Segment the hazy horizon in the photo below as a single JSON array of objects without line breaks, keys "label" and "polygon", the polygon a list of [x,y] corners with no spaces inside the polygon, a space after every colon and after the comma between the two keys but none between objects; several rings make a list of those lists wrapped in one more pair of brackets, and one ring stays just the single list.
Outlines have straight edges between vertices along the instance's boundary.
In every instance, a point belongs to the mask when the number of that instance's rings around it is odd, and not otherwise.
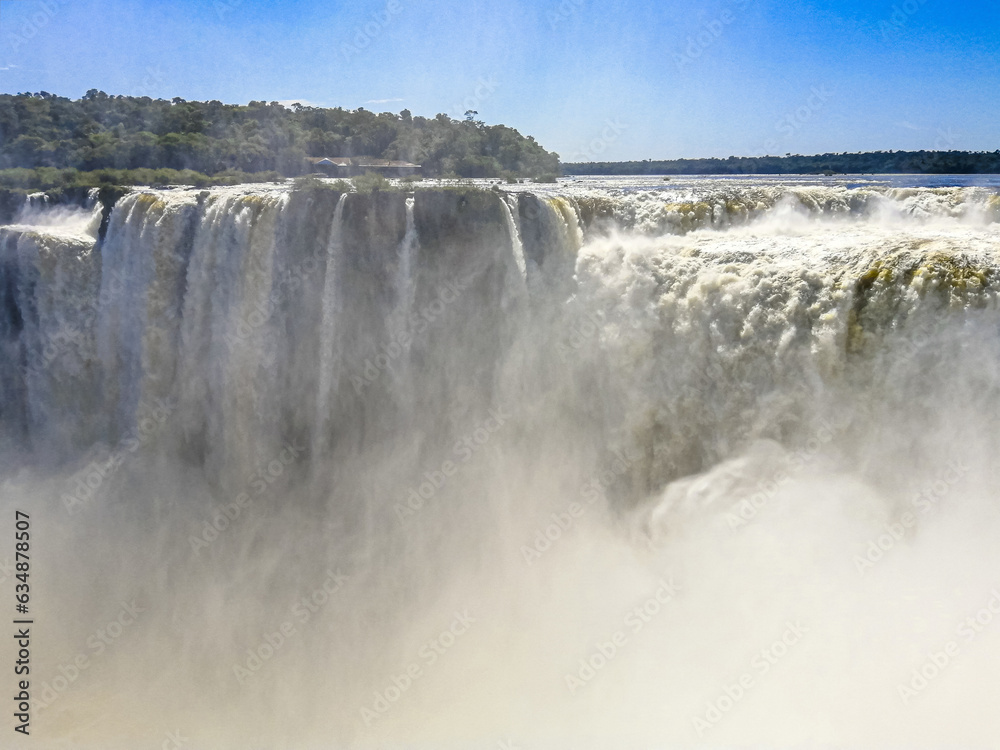
[{"label": "hazy horizon", "polygon": [[443,112],[457,118],[471,108],[488,124],[503,123],[532,136],[567,162],[661,159],[906,150],[995,150],[996,105],[989,99],[1000,78],[994,51],[1000,36],[1000,9],[978,1],[955,8],[916,0],[897,3],[819,2],[793,7],[750,0],[712,0],[695,9],[674,0],[652,7],[630,0],[599,8],[584,0],[560,0],[534,5],[518,0],[499,6],[453,0],[426,5],[394,0],[337,5],[305,0],[276,4],[253,0],[182,1],[168,5],[114,0],[102,4],[56,0],[0,0],[0,91],[46,91],[76,99],[92,87],[114,94],[236,102],[259,100],[399,112],[405,108],[428,117]]}]

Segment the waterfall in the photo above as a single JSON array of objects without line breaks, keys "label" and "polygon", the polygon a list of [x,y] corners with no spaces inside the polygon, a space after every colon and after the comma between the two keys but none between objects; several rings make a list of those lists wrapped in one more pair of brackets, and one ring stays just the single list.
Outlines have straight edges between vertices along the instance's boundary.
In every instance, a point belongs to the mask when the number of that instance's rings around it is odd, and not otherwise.
[{"label": "waterfall", "polygon": [[[997,569],[995,495],[1000,453],[1000,198],[980,186],[899,189],[872,184],[792,185],[736,180],[518,188],[516,195],[465,186],[341,193],[331,183],[132,191],[115,204],[104,233],[49,204],[0,229],[0,492],[8,512],[29,509],[40,533],[31,579],[46,620],[46,646],[32,663],[35,708],[48,745],[87,748],[158,746],[175,727],[197,747],[488,747],[502,740],[533,747],[856,744],[891,735],[901,742],[987,743],[997,647],[987,635],[955,630],[965,616],[990,611]],[[904,703],[899,690],[951,641],[961,644],[953,670]],[[958,704],[969,708],[946,735],[935,718]],[[74,684],[66,673],[78,653],[88,659]],[[141,610],[122,626],[122,606]]]},{"label": "waterfall", "polygon": [[583,244],[583,232],[580,224],[578,211],[574,202],[564,197],[554,197],[547,200],[553,208],[562,224],[566,246],[571,253],[578,251]]},{"label": "waterfall", "polygon": [[511,240],[512,252],[514,256],[517,267],[523,278],[526,278],[526,267],[523,244],[520,237],[520,233],[514,215],[513,211],[517,210],[517,197],[512,195],[505,197],[503,204],[507,225]]},{"label": "waterfall", "polygon": [[4,314],[3,413],[3,430],[25,446],[44,451],[44,456],[65,458],[101,435],[98,397],[99,375],[91,365],[95,354],[94,325],[97,294],[101,276],[101,259],[94,247],[93,239],[70,234],[51,234],[43,231],[0,228],[0,263],[4,276],[0,289]]},{"label": "waterfall", "polygon": [[414,290],[413,283],[413,264],[418,242],[414,211],[415,197],[407,197],[405,204],[406,227],[404,236],[399,248],[398,275],[396,287],[401,310],[404,314],[410,310]]},{"label": "waterfall", "polygon": [[342,312],[339,296],[339,269],[344,260],[344,209],[349,195],[345,194],[339,197],[332,221],[326,253],[325,275],[321,304],[320,344],[319,353],[319,385],[312,455],[323,455],[326,446],[325,435],[329,428],[330,410],[330,401],[333,396],[339,376],[339,353],[337,349],[337,333]]}]

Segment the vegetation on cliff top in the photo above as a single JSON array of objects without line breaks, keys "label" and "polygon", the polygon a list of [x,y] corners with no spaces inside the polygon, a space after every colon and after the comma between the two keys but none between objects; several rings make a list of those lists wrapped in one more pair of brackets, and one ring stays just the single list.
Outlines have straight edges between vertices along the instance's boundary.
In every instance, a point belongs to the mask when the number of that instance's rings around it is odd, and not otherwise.
[{"label": "vegetation on cliff top", "polygon": [[[465,177],[531,176],[560,171],[558,156],[548,152],[532,138],[504,125],[489,125],[473,120],[455,120],[442,113],[433,118],[414,116],[408,111],[376,114],[364,109],[320,108],[260,102],[243,105],[108,95],[93,89],[78,101],[45,93],[0,95],[0,170],[49,168],[59,171],[64,185],[79,184],[80,174],[108,170],[175,170],[165,181],[204,184],[242,180],[248,175],[298,176],[312,171],[306,157],[362,155],[421,163],[425,176],[455,175]],[[35,184],[12,185],[17,178],[4,173],[0,185],[40,189],[53,186],[54,173],[20,176],[21,183],[35,178]],[[131,180],[132,173],[117,175]]]}]

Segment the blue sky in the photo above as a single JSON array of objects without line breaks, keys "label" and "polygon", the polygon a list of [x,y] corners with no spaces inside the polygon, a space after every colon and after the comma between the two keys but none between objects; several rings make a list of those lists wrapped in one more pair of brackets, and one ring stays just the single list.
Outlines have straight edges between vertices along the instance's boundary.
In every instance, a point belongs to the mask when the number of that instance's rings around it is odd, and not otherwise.
[{"label": "blue sky", "polygon": [[244,103],[253,100],[301,101],[326,106],[460,116],[470,107],[487,123],[504,123],[534,137],[566,161],[637,159],[926,148],[1000,149],[1000,3],[929,0],[860,0],[797,2],[770,0],[637,1],[633,0],[293,0],[0,0],[0,92],[45,91],[76,98],[92,87],[112,93]]}]

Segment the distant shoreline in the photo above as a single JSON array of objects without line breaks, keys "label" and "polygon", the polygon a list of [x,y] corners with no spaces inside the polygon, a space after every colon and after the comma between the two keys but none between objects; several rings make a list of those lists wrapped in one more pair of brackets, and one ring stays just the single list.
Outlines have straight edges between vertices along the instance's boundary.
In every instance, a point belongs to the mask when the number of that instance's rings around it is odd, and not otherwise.
[{"label": "distant shoreline", "polygon": [[566,163],[561,166],[564,176],[603,176],[620,175],[649,176],[677,176],[802,175],[822,176],[875,174],[924,175],[1000,174],[1000,150],[992,152],[939,151],[903,151],[827,154],[804,156],[800,155],[690,159]]}]

